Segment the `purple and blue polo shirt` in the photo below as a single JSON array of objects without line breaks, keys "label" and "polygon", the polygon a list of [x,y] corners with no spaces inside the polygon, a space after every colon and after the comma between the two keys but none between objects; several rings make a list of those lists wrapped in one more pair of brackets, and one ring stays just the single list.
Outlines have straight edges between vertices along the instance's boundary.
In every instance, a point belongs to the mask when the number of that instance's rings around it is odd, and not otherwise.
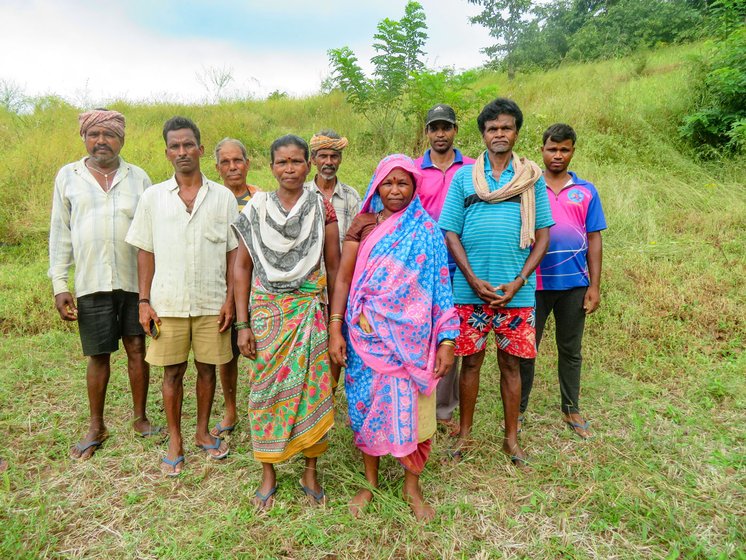
[{"label": "purple and blue polo shirt", "polygon": [[587,287],[590,283],[587,263],[588,233],[604,230],[607,226],[599,195],[593,184],[578,177],[570,171],[571,178],[559,193],[555,194],[548,185],[546,190],[555,224],[550,230],[550,243],[548,251],[536,271],[537,290],[566,290],[579,287]]}]

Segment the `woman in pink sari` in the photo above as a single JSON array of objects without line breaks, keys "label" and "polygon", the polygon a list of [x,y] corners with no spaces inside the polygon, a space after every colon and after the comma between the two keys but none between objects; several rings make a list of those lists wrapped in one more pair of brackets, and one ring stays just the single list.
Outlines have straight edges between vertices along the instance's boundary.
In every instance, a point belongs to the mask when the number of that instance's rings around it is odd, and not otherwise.
[{"label": "woman in pink sari", "polygon": [[[330,352],[334,363],[346,366],[345,385],[350,420],[356,446],[362,451],[366,478],[371,488],[378,488],[379,456],[391,454],[404,466],[403,494],[418,520],[430,520],[435,510],[424,500],[418,480],[431,450],[431,439],[436,429],[434,386],[453,364],[454,339],[458,336],[458,319],[454,310],[444,241],[440,230],[423,208],[415,193],[422,177],[410,157],[396,154],[384,158],[375,171],[360,213],[353,221],[346,235],[331,307],[330,324]],[[356,517],[374,496],[369,488],[362,488],[350,502],[350,510]]]}]

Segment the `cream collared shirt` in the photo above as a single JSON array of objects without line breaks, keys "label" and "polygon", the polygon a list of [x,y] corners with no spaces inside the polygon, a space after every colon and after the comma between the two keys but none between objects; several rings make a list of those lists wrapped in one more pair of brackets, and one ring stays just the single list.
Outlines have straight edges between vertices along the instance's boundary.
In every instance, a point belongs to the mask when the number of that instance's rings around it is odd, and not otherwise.
[{"label": "cream collared shirt", "polygon": [[191,214],[186,211],[186,207],[178,194],[178,185],[174,177],[147,190],[143,195],[126,239],[127,243],[154,254],[155,271],[151,286],[150,298],[152,307],[161,317],[181,317],[218,315],[227,295],[226,274],[227,270],[226,253],[237,248],[237,240],[230,226],[238,216],[235,197],[229,189],[209,180],[203,174],[201,187],[194,202]]},{"label": "cream collared shirt", "polygon": [[120,164],[109,191],[105,193],[85,164],[84,158],[61,168],[55,180],[52,206],[49,241],[49,266],[48,275],[52,281],[54,293],[73,292],[68,283],[68,275],[71,265],[75,265],[75,292],[78,297],[98,292],[109,292],[117,289],[138,293],[137,270],[137,251],[125,239],[141,196],[151,184],[149,177],[143,170],[120,159]]},{"label": "cream collared shirt", "polygon": [[[351,224],[354,217],[359,213],[361,205],[361,197],[354,188],[349,185],[343,183],[337,178],[334,190],[330,201],[337,215],[338,223],[340,247],[341,247],[347,230]],[[304,187],[321,193],[321,191],[315,182],[315,178],[304,183]]]}]

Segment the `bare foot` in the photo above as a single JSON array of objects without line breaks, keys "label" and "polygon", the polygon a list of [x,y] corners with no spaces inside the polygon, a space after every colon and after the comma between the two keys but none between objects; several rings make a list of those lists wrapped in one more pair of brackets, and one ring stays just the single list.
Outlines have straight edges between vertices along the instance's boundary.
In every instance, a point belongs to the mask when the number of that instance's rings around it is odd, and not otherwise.
[{"label": "bare foot", "polygon": [[78,460],[86,460],[93,456],[93,455],[108,437],[108,432],[105,427],[99,430],[91,428],[83,439],[71,448],[70,453],[70,458]]},{"label": "bare foot", "polygon": [[364,509],[373,499],[373,493],[367,489],[360,489],[357,493],[349,502],[349,510],[353,517],[358,518],[362,515]]},{"label": "bare foot", "polygon": [[409,505],[415,517],[418,521],[425,522],[431,521],[435,516],[435,509],[424,500],[419,484],[417,484],[412,488],[404,487],[403,490],[404,499]]}]

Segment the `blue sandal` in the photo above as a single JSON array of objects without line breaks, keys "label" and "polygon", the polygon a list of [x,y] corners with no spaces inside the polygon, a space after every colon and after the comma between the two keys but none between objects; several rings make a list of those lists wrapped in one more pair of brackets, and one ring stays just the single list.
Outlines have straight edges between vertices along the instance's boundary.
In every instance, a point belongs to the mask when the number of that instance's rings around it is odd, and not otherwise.
[{"label": "blue sandal", "polygon": [[325,492],[323,488],[318,492],[316,492],[310,488],[304,485],[301,480],[299,484],[302,490],[305,494],[313,499],[317,505],[321,505],[325,503]]},{"label": "blue sandal", "polygon": [[198,444],[197,446],[208,454],[209,457],[215,460],[219,460],[223,459],[229,455],[230,451],[228,448],[224,453],[218,455],[214,455],[208,452],[211,450],[218,450],[222,442],[221,438],[218,437],[213,445],[208,445]]},{"label": "blue sandal", "polygon": [[577,431],[580,429],[587,431],[589,430],[589,421],[586,421],[582,424],[572,421],[564,420],[564,421],[568,428],[572,430],[575,434],[583,440],[591,439],[594,436],[591,434],[587,435],[583,435]]},{"label": "blue sandal", "polygon": [[261,503],[260,509],[264,510],[268,509],[267,507],[267,503],[271,497],[275,494],[277,490],[277,485],[270,489],[266,495],[261,494],[258,488],[255,492],[255,496]]},{"label": "blue sandal", "polygon": [[179,464],[185,461],[185,456],[181,455],[174,460],[170,460],[166,457],[162,458],[162,462],[171,467],[171,471],[168,472],[162,468],[161,469],[163,473],[167,476],[171,477],[175,477],[180,475],[182,471],[177,471],[176,468]]}]

